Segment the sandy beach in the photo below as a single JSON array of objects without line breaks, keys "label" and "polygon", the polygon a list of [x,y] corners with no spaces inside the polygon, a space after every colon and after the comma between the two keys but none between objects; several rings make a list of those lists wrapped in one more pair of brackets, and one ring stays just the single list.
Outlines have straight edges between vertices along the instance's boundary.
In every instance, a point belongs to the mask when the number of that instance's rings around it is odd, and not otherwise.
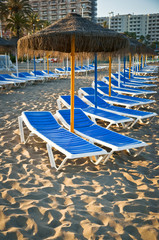
[{"label": "sandy beach", "polygon": [[[115,153],[105,165],[94,166],[88,158],[69,160],[62,169],[58,172],[50,167],[48,156],[45,143],[37,138],[31,138],[26,145],[20,143],[18,124],[18,117],[24,111],[51,111],[54,115],[58,107],[56,101],[59,95],[66,95],[70,94],[70,79],[57,79],[52,81],[10,90],[0,93],[0,240],[24,240],[39,240],[43,239],[48,240],[57,239],[82,240],[86,239],[93,240],[155,240],[159,239],[159,168],[158,164],[159,154],[159,116],[155,117],[149,124],[144,124],[138,123],[131,129],[127,129],[112,127],[111,129],[123,134],[144,141],[149,145],[146,148],[140,155],[135,158],[124,152]],[[87,76],[77,76],[75,85],[76,95],[79,88],[83,86],[90,86],[94,78],[94,74],[92,73]],[[157,102],[146,107],[139,109],[159,113],[159,89],[156,88],[157,92],[152,98]],[[63,156],[57,150],[53,150],[58,164]],[[99,80],[108,73],[101,72],[97,75]],[[98,122],[104,127],[105,123]]]}]

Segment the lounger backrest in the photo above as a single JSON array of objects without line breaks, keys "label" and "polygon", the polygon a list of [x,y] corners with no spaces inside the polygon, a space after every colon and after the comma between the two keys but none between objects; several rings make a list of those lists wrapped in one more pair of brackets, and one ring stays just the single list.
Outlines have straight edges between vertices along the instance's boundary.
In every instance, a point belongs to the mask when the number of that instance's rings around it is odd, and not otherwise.
[{"label": "lounger backrest", "polygon": [[93,95],[95,93],[94,88],[89,87],[85,87],[80,89],[83,90],[86,94],[91,95]]},{"label": "lounger backrest", "polygon": [[33,75],[27,72],[22,72],[22,74],[26,76],[30,76],[33,77]]},{"label": "lounger backrest", "polygon": [[64,69],[60,68],[56,68],[55,70],[63,71],[64,73]]},{"label": "lounger backrest", "polygon": [[33,127],[37,130],[39,131],[44,130],[48,130],[59,129],[60,127],[60,126],[57,122],[53,116],[50,112],[23,112],[29,122],[32,126]]},{"label": "lounger backrest", "polygon": [[[111,78],[111,83],[117,87],[118,87],[118,81],[116,80]],[[108,81],[109,81],[109,78],[107,77],[103,77]],[[124,84],[120,83],[120,87],[123,87],[123,85]]]},{"label": "lounger backrest", "polygon": [[64,70],[67,71],[71,71],[71,68],[69,67],[64,67]]},{"label": "lounger backrest", "polygon": [[[86,94],[91,95],[95,95],[95,89],[90,87],[85,87],[87,88],[81,88]],[[104,95],[100,93],[98,91],[97,94],[97,95],[102,97]]]},{"label": "lounger backrest", "polygon": [[45,74],[40,71],[32,71],[34,74],[39,75],[43,75]]},{"label": "lounger backrest", "polygon": [[[118,75],[119,75],[118,73],[114,73],[111,75],[118,79]],[[120,74],[120,80],[124,80],[124,77]]]},{"label": "lounger backrest", "polygon": [[[43,72],[48,73],[48,71],[47,70],[43,70]],[[55,74],[51,71],[49,71],[49,74]]]},{"label": "lounger backrest", "polygon": [[12,79],[13,77],[11,75],[7,74],[1,74],[1,76],[5,78],[9,78]]},{"label": "lounger backrest", "polygon": [[[107,86],[105,87],[98,87],[98,89],[102,91],[104,94],[109,95],[109,87]],[[111,89],[111,96],[118,96],[118,94]]]},{"label": "lounger backrest", "polygon": [[[74,98],[74,104],[75,108],[82,108],[83,109],[88,107],[88,105],[79,98],[79,97],[75,95]],[[67,102],[67,104],[71,105],[71,97],[69,96],[61,96],[61,98],[65,99],[63,100]]]},{"label": "lounger backrest", "polygon": [[[98,96],[97,97],[97,108],[98,106],[100,107],[107,108],[105,107],[109,107],[111,106]],[[94,95],[87,95],[83,97],[85,98],[93,104],[95,103],[95,100]]]},{"label": "lounger backrest", "polygon": [[19,77],[25,77],[26,75],[22,73],[19,73]]},{"label": "lounger backrest", "polygon": [[6,79],[4,77],[0,75],[0,80],[3,81]]},{"label": "lounger backrest", "polygon": [[107,83],[106,83],[102,81],[97,81],[97,86],[103,87],[107,87],[108,86]]},{"label": "lounger backrest", "polygon": [[[85,114],[81,109],[74,109],[74,127],[75,129],[78,128],[88,127],[94,124]],[[70,124],[70,109],[66,109],[62,110],[59,110],[59,112],[64,119],[67,123],[69,126]]]}]

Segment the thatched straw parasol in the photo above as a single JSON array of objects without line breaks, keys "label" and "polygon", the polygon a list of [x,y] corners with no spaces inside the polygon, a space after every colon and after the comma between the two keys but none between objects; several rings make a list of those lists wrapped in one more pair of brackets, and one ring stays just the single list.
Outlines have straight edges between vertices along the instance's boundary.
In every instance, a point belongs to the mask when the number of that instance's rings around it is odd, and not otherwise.
[{"label": "thatched straw parasol", "polygon": [[71,38],[74,34],[75,38],[75,52],[112,52],[125,47],[129,45],[126,37],[114,31],[107,29],[88,20],[75,13],[70,13],[64,18],[51,25],[40,31],[32,35],[21,38],[18,42],[18,54],[22,54],[27,53],[29,49],[39,50],[56,51],[70,53],[71,51]]},{"label": "thatched straw parasol", "polygon": [[88,20],[75,13],[69,13],[65,18],[61,19],[55,23],[36,33],[32,35],[21,38],[18,42],[18,52],[19,56],[29,52],[29,51],[36,50],[58,51],[60,52],[71,53],[71,106],[71,131],[74,132],[74,78],[75,74],[74,70],[75,62],[75,52],[111,52],[116,51],[119,49],[123,49],[128,46],[129,43],[126,37],[118,33],[111,30],[107,29]]}]

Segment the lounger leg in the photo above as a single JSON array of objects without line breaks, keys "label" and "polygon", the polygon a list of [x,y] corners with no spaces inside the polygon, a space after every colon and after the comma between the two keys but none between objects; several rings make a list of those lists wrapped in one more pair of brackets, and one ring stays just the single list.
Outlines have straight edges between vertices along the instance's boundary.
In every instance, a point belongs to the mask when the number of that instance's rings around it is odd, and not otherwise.
[{"label": "lounger leg", "polygon": [[128,128],[129,129],[133,127],[139,119],[138,117]]},{"label": "lounger leg", "polygon": [[20,139],[23,144],[25,141],[24,134],[23,125],[23,121],[21,115],[19,118],[18,116],[18,121],[20,133]]},{"label": "lounger leg", "polygon": [[81,90],[78,90],[78,95],[81,99],[82,98],[82,94]]},{"label": "lounger leg", "polygon": [[105,164],[113,153],[115,151],[112,150],[106,157],[103,163],[104,164]]},{"label": "lounger leg", "polygon": [[55,168],[56,170],[60,170],[67,160],[69,158],[66,157],[59,166],[59,167],[56,166],[55,161],[52,150],[52,148],[47,142],[46,146],[47,148],[50,161],[51,167]]},{"label": "lounger leg", "polygon": [[146,147],[143,147],[139,148],[139,149],[135,155],[134,153],[134,157],[138,156],[144,149]]},{"label": "lounger leg", "polygon": [[50,161],[51,167],[53,167],[57,169],[55,162],[54,156],[53,155],[52,148],[47,142],[46,146],[48,153]]},{"label": "lounger leg", "polygon": [[[110,122],[106,128],[109,129],[109,127],[113,124],[111,123]],[[116,123],[116,125],[117,125],[117,124]]]},{"label": "lounger leg", "polygon": [[[92,157],[89,157],[91,162],[95,165],[97,165],[102,161],[104,157],[102,156],[98,157],[98,160],[96,156],[92,156]],[[93,159],[93,157],[97,160],[95,162]]]},{"label": "lounger leg", "polygon": [[90,115],[91,120],[95,123],[97,123],[95,119],[95,117],[91,116]]},{"label": "lounger leg", "polygon": [[60,100],[58,98],[57,101],[57,105],[59,110],[61,110],[62,109]]}]

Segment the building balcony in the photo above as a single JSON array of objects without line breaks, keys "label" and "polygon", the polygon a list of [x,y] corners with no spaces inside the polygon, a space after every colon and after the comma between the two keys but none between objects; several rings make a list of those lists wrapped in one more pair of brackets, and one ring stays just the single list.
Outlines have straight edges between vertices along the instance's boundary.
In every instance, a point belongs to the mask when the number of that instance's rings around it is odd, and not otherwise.
[{"label": "building balcony", "polygon": [[38,3],[34,3],[33,2],[32,7],[38,7]]},{"label": "building balcony", "polygon": [[42,16],[46,16],[47,14],[47,12],[42,12],[41,14]]},{"label": "building balcony", "polygon": [[81,0],[81,3],[92,3],[92,1],[90,0]]},{"label": "building balcony", "polygon": [[61,7],[60,5],[60,11],[61,9],[64,10],[68,7],[66,5],[62,5]]},{"label": "building balcony", "polygon": [[34,13],[35,12],[38,12],[38,8],[33,8]]},{"label": "building balcony", "polygon": [[87,9],[84,9],[84,13],[90,13],[91,14],[92,13],[91,10]]},{"label": "building balcony", "polygon": [[45,7],[47,7],[47,3],[41,3],[40,6]]},{"label": "building balcony", "polygon": [[60,5],[66,5],[67,4],[66,1],[62,1],[64,2],[60,2]]},{"label": "building balcony", "polygon": [[55,11],[53,12],[51,12],[52,17],[53,16],[57,15],[57,12]]},{"label": "building balcony", "polygon": [[57,5],[57,3],[55,2],[50,2],[51,7],[53,5]]}]

